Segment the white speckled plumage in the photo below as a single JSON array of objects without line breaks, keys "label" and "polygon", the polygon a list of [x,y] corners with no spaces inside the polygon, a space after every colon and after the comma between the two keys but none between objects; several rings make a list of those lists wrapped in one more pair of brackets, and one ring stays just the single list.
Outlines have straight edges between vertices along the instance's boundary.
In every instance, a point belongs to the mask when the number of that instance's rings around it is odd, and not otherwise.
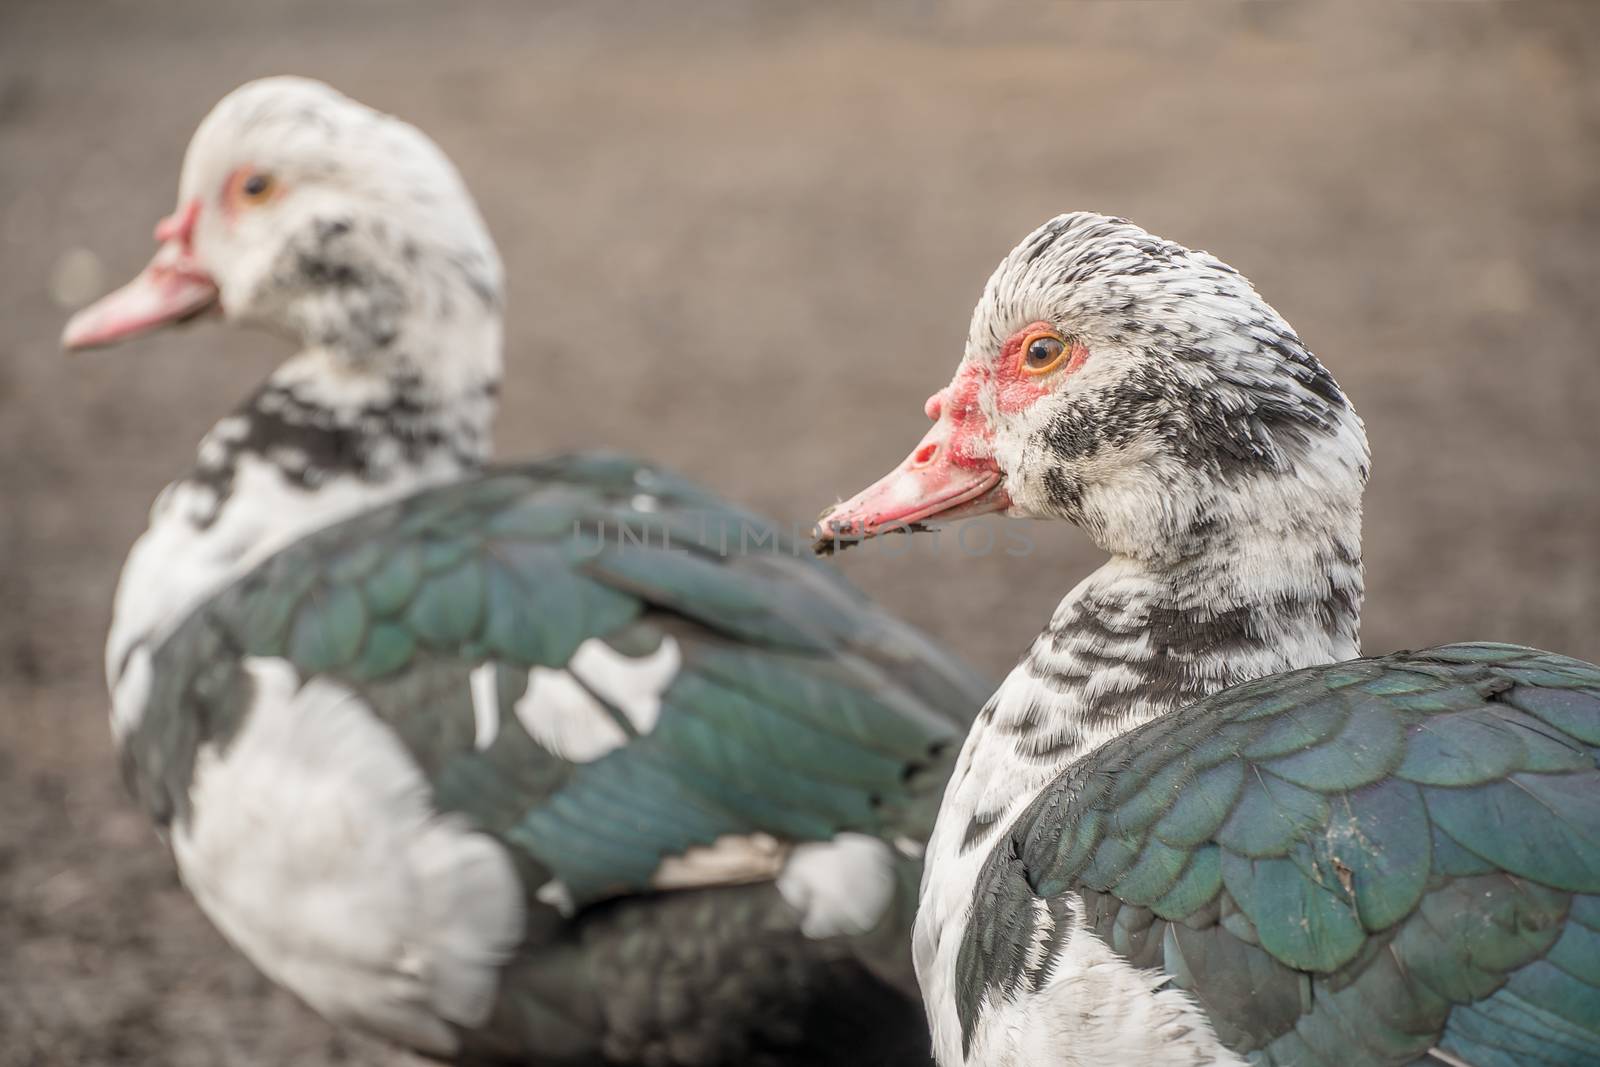
[{"label": "white speckled plumage", "polygon": [[322,678],[301,684],[292,664],[264,658],[245,662],[256,692],[242,729],[224,749],[202,748],[190,790],[191,816],[173,828],[173,851],[185,883],[215,925],[265,972],[332,1020],[360,1026],[433,1053],[450,1054],[458,1045],[452,1027],[481,1024],[493,1005],[499,965],[509,958],[521,936],[524,918],[521,885],[502,846],[453,817],[436,814],[424,776],[394,736],[355,693]]},{"label": "white speckled plumage", "polygon": [[[1236,1064],[1187,995],[1130,966],[1085,929],[1075,929],[1040,989],[981,1006],[975,1032],[964,1042],[958,1008],[957,958],[972,911],[978,876],[993,843],[1042,788],[1079,756],[1142,723],[1239,681],[1358,655],[1361,496],[1369,461],[1362,426],[1352,410],[1317,393],[1332,389],[1288,327],[1242,276],[1208,255],[1160,240],[1123,221],[1080,213],[1060,217],[1028,237],[997,268],[975,310],[962,368],[978,365],[983,379],[1006,339],[1031,322],[1054,323],[1089,353],[1083,367],[1022,410],[1004,403],[992,385],[977,393],[1014,515],[1070,519],[1113,558],[1065,596],[1048,626],[989,702],[964,744],[930,840],[913,950],[942,1066],[993,1067],[1114,1063]],[[1265,396],[1316,434],[1254,432],[1232,441],[1185,408],[1201,397],[1221,425]],[[1167,634],[1154,631],[1157,618],[1180,622]],[[1254,449],[1244,463],[1229,451]]]},{"label": "white speckled plumage", "polygon": [[1170,988],[1168,976],[1158,971],[1140,971],[1114,952],[1074,915],[1067,943],[1040,991],[1032,997],[998,1001],[987,1005],[965,1062],[991,1067],[1101,1067],[1105,1065],[1145,1065],[1149,1067],[1242,1067],[1246,1061],[1219,1045],[1201,1008],[1184,992]]},{"label": "white speckled plumage", "polygon": [[[312,531],[420,489],[459,478],[485,459],[500,367],[499,260],[454,168],[420,132],[311,81],[276,77],[248,84],[222,100],[200,126],[186,156],[178,198],[209,203],[230,174],[245,166],[270,167],[279,182],[304,184],[299,196],[224,224],[219,208],[199,212],[193,241],[214,272],[223,312],[233,322],[263,322],[298,334],[305,343],[243,407],[219,420],[199,445],[194,470],[163,490],[121,573],[106,651],[118,741],[138,727],[150,692],[152,651],[199,604],[263,560]],[[258,660],[249,665],[257,692],[242,730],[225,750],[201,749],[187,800],[188,816],[172,827],[173,850],[186,883],[216,924],[267,973],[327,1015],[443,1055],[457,1047],[453,1027],[480,1023],[493,1003],[498,970],[520,934],[524,904],[510,860],[494,840],[432,813],[428,784],[391,731],[354,694],[317,679],[303,687],[284,661]],[[305,286],[301,270],[323,240],[346,242],[341,259],[362,263],[398,294],[381,326],[393,338],[378,351],[362,340],[373,311],[364,293]],[[402,256],[398,245],[413,246],[414,271],[394,272],[382,265]],[[375,171],[367,155],[380,151],[395,167]]]},{"label": "white speckled plumage", "polygon": [[[269,325],[302,347],[201,441],[192,471],[165,489],[124,569],[106,654],[115,732],[131,787],[172,842],[182,877],[213,922],[261,969],[329,1018],[438,1054],[712,1066],[763,1056],[804,1064],[828,1047],[914,1049],[926,1039],[915,1013],[905,941],[910,881],[954,733],[984,687],[972,674],[812,564],[777,555],[769,531],[750,553],[676,561],[651,544],[590,544],[636,517],[747,519],[678,477],[617,456],[582,455],[484,471],[500,369],[500,263],[456,171],[420,132],[312,82],[269,78],[229,94],[200,127],[185,162],[178,211],[158,228],[161,251],[135,280],[73,318],[63,339],[70,347],[114,343],[218,304],[230,321]],[[779,1033],[786,1012],[813,1020]]]},{"label": "white speckled plumage", "polygon": [[[307,347],[279,367],[256,396],[215,425],[199,446],[194,472],[164,489],[152,510],[150,526],[131,551],[119,583],[107,649],[108,680],[114,690],[126,659],[138,644],[153,645],[194,606],[264,558],[312,530],[424,487],[454,479],[486,459],[501,361],[500,264],[493,244],[454,167],[420,131],[314,82],[285,76],[252,82],[223,98],[201,124],[185,157],[178,202],[210,201],[229,175],[245,166],[269,166],[282,184],[313,176],[301,194],[225,224],[222,210],[199,211],[192,242],[211,267],[225,317],[295,331]],[[389,298],[377,311],[365,292],[307,285],[293,269],[333,240],[342,243],[341,258],[365,264]],[[308,457],[280,444],[258,446],[251,436],[256,422],[300,424],[341,436],[338,465],[307,471]],[[407,247],[415,261],[403,272],[383,265],[400,259]],[[369,343],[369,331],[380,328],[387,340],[380,352]],[[425,447],[400,447],[397,436],[431,442]],[[375,151],[387,164],[371,166]]]}]

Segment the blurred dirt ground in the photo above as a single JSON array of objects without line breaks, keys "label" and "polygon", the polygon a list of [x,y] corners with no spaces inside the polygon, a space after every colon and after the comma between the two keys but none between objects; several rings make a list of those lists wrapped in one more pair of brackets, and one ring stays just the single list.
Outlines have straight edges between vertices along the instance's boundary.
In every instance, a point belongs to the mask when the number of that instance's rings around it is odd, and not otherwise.
[{"label": "blurred dirt ground", "polygon": [[[206,326],[73,360],[54,347],[67,309],[135,270],[151,251],[150,225],[172,206],[180,153],[196,122],[220,95],[248,77],[289,71],[317,76],[429,130],[458,161],[500,241],[511,277],[510,361],[499,445],[507,456],[598,444],[643,452],[779,517],[800,522],[896,462],[921,433],[921,400],[950,376],[978,288],[1002,253],[1048,215],[1082,206],[1124,214],[1167,236],[1214,251],[1247,273],[1333,369],[1365,415],[1377,462],[1368,500],[1366,646],[1374,652],[1464,638],[1510,639],[1600,659],[1600,6],[1584,3],[1271,4],[1081,3],[502,3],[3,0],[0,4],[0,673],[0,1064],[392,1064],[378,1045],[335,1033],[257,975],[201,919],[117,781],[97,663],[115,574],[160,485],[184,469],[202,432],[286,351],[277,340]],[[998,675],[1097,555],[1074,531],[1036,527],[1032,557],[859,551],[840,564],[867,587]]]}]

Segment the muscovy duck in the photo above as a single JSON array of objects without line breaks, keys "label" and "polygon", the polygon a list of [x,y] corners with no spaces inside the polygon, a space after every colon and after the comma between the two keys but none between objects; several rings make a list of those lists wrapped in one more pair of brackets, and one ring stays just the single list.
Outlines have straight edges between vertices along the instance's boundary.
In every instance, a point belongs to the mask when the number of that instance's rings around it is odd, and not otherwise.
[{"label": "muscovy duck", "polygon": [[196,467],[162,493],[121,577],[107,650],[114,730],[131,787],[168,836],[180,875],[207,915],[260,969],[326,1016],[443,1058],[538,1063],[685,1065],[928,1061],[928,1038],[912,975],[908,936],[924,845],[962,730],[989,687],[917,631],[887,615],[767,525],[663,470],[621,458],[583,455],[503,468],[484,468],[501,362],[501,270],[496,250],[457,172],[425,134],[312,81],[274,77],[227,95],[198,128],[183,165],[178,210],[156,230],[161,250],[137,279],[72,319],[63,338],[69,348],[107,344],[210,311],[287,332],[304,346],[201,442]]},{"label": "muscovy duck", "polygon": [[1118,219],[1082,213],[1060,216],[1032,233],[999,264],[977,306],[958,373],[926,406],[936,425],[896,471],[823,516],[820,545],[991,512],[1075,522],[1112,558],[1067,595],[1046,628],[979,714],[949,782],[931,842],[914,939],[916,965],[941,1065],[1242,1064],[1324,1067],[1421,1063],[1499,1067],[1600,1064],[1600,667],[1522,647],[1472,643],[1359,660],[1360,519],[1369,458],[1362,425],[1345,394],[1290,327],[1233,268]]}]

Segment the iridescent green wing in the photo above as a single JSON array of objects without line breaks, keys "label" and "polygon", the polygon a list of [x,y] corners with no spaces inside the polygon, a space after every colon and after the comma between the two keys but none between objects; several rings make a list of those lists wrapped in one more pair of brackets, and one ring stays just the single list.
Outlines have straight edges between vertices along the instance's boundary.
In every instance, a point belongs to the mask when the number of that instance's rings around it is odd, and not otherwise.
[{"label": "iridescent green wing", "polygon": [[1042,960],[1028,954],[1041,899],[1056,916],[1079,910],[1085,926],[1139,966],[1160,968],[1202,1005],[1223,1042],[1262,1064],[1407,1064],[1435,1045],[1476,1066],[1600,1063],[1600,667],[1515,646],[1460,645],[1298,671],[1235,687],[1117,739],[1076,764],[1038,798],[989,857],[961,961],[962,1020],[969,1033],[982,1002],[1040,987],[1065,941],[1057,937]]},{"label": "iridescent green wing", "polygon": [[[465,814],[515,848],[532,885],[558,880],[573,905],[649,887],[664,858],[730,835],[765,834],[783,841],[825,840],[845,830],[919,842],[925,838],[955,743],[990,686],[917,633],[882,612],[772,526],[667,473],[628,460],[581,456],[507,470],[420,494],[316,533],[275,556],[196,613],[158,652],[152,708],[126,749],[139,789],[158,816],[181,818],[192,761],[201,744],[225,745],[250,706],[247,658],[283,657],[300,673],[344,684],[394,730],[433,783],[440,807]],[[562,692],[607,718],[577,731],[560,714]],[[622,692],[656,668],[644,715]]]}]

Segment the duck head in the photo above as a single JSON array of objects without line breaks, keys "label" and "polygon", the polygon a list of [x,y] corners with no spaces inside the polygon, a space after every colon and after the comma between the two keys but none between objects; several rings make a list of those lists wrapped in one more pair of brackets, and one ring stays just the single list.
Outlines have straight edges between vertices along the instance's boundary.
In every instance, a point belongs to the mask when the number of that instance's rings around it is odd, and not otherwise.
[{"label": "duck head", "polygon": [[1123,220],[1086,212],[1055,217],[1023,240],[998,266],[978,302],[956,377],[925,404],[934,426],[897,468],[858,495],[826,511],[820,520],[818,550],[876,535],[987,513],[1072,521],[1112,554],[1155,561],[1188,555],[1211,534],[1254,524],[1289,526],[1321,511],[1358,519],[1369,459],[1361,422],[1331,376],[1241,274],[1207,253],[1188,250]]},{"label": "duck head", "polygon": [[493,322],[496,360],[502,271],[493,243],[456,169],[431,140],[412,125],[364,106],[321,83],[291,76],[251,81],[225,97],[200,124],[183,161],[177,209],[155,228],[160,250],[134,280],[74,316],[63,333],[63,345],[71,350],[112,344],[216,310],[230,321],[269,327],[354,368],[422,358],[430,328],[452,318]]}]

